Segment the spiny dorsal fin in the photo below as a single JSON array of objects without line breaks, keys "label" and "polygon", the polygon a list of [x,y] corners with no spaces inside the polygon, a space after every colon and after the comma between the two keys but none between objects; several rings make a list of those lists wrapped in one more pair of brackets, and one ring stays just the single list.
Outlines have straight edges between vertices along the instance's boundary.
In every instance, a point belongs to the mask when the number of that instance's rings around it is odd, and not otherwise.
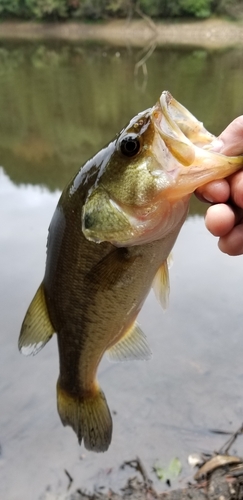
[{"label": "spiny dorsal fin", "polygon": [[157,299],[160,303],[164,310],[168,305],[169,299],[170,287],[169,276],[168,261],[172,260],[172,259],[169,255],[169,259],[162,264],[158,270],[153,281],[153,288]]},{"label": "spiny dorsal fin", "polygon": [[116,344],[106,351],[110,361],[119,361],[142,360],[146,360],[150,359],[152,354],[151,352],[145,335],[139,326],[135,321],[133,324],[120,340]]},{"label": "spiny dorsal fin", "polygon": [[21,352],[25,355],[34,355],[38,353],[50,339],[54,332],[54,330],[49,318],[44,295],[43,285],[41,284],[36,293],[27,311],[21,329],[18,345]]}]

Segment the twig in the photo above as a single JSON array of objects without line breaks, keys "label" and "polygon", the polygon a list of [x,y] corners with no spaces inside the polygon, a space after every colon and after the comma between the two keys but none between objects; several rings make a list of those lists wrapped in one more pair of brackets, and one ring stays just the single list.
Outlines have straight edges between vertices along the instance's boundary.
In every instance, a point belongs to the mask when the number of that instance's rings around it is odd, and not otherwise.
[{"label": "twig", "polygon": [[128,7],[127,24],[129,24],[135,12],[136,13],[146,22],[146,23],[153,32],[157,34],[157,27],[156,25],[150,16],[147,16],[141,9],[139,5],[139,0],[132,0],[128,1]]},{"label": "twig", "polygon": [[147,61],[151,56],[155,49],[157,45],[157,44],[156,40],[151,40],[153,41],[150,41],[148,49],[144,56],[135,64],[135,68],[134,72],[136,76],[138,73],[139,68],[142,67],[143,72],[144,76],[147,76],[147,68],[146,63]]},{"label": "twig", "polygon": [[229,450],[236,440],[239,435],[243,433],[243,423],[240,428],[231,435],[231,436],[220,449],[217,453],[218,454],[228,454]]},{"label": "twig", "polygon": [[65,469],[64,470],[64,471],[68,478],[69,482],[67,487],[67,491],[69,490],[72,484],[73,480],[73,479],[69,472]]},{"label": "twig", "polygon": [[225,435],[232,435],[232,432],[230,431],[226,431],[219,429],[209,429],[209,432],[216,434]]},{"label": "twig", "polygon": [[152,18],[143,13],[139,6],[138,2],[136,2],[135,8],[135,12],[144,20],[156,35],[157,35],[157,29],[156,25],[152,19]]},{"label": "twig", "polygon": [[133,468],[140,473],[143,479],[144,483],[145,486],[147,490],[151,490],[154,492],[152,485],[153,483],[151,479],[149,477],[144,466],[141,461],[139,457],[136,458],[136,459],[129,461],[124,462],[122,466],[123,469],[125,466],[129,466]]}]

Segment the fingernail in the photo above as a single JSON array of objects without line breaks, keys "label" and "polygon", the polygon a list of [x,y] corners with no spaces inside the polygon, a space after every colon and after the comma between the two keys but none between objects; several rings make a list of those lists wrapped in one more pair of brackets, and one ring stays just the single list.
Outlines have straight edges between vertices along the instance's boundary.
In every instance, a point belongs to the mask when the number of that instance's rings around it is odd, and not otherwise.
[{"label": "fingernail", "polygon": [[213,203],[214,200],[210,197],[210,194],[208,197],[208,195],[204,193],[204,199],[210,203]]},{"label": "fingernail", "polygon": [[210,149],[216,152],[218,152],[223,148],[224,144],[222,140],[217,138],[216,139],[212,141],[211,146],[211,148]]}]

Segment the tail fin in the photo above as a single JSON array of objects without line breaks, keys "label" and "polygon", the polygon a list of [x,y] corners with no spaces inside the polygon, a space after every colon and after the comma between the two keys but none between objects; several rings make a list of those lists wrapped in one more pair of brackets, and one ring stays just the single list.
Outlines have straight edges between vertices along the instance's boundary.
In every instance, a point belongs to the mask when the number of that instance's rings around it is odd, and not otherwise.
[{"label": "tail fin", "polygon": [[112,420],[105,396],[102,390],[98,388],[93,396],[82,400],[74,397],[61,388],[58,381],[57,388],[57,404],[59,415],[64,426],[68,425],[72,427],[78,437],[79,445],[84,439],[84,446],[89,450],[99,452],[103,452],[107,450],[111,442],[112,430]]}]

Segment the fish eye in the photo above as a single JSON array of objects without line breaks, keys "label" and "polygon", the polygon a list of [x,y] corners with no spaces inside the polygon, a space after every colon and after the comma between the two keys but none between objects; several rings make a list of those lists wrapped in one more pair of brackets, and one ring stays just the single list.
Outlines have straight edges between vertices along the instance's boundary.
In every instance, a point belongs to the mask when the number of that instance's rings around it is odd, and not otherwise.
[{"label": "fish eye", "polygon": [[120,144],[120,149],[123,155],[127,156],[128,157],[132,157],[136,155],[140,150],[140,142],[137,136],[130,135],[122,139],[121,143]]}]

